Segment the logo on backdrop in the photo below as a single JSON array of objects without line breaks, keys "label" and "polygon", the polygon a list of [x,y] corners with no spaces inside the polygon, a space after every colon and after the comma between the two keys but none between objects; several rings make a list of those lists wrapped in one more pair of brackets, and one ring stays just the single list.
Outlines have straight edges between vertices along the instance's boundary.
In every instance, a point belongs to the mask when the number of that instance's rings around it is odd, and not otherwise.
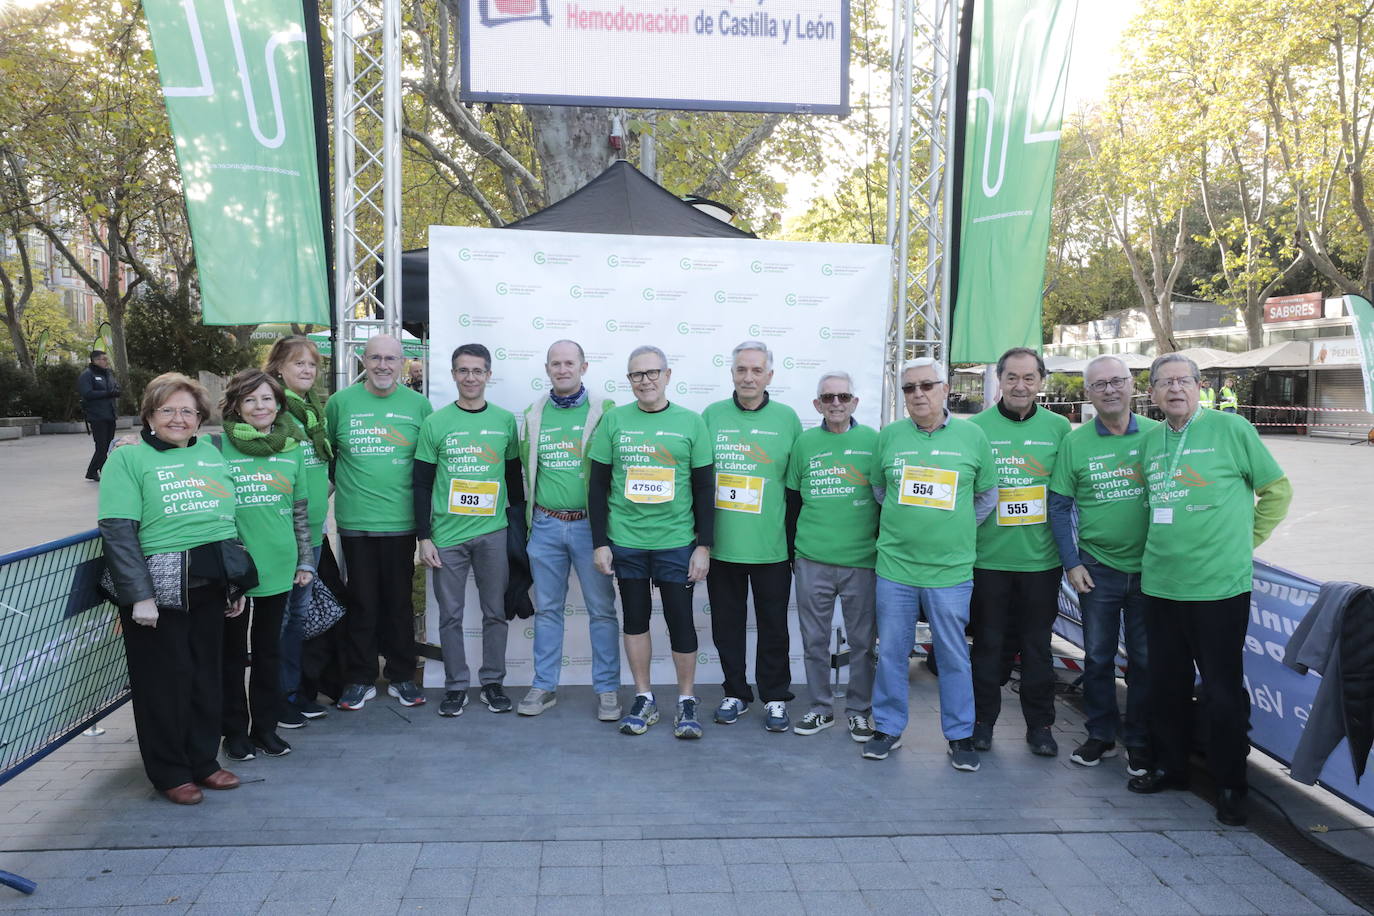
[{"label": "logo on backdrop", "polygon": [[492,27],[521,21],[542,21],[546,26],[551,27],[552,19],[547,0],[479,0],[478,6],[481,24],[487,27]]}]

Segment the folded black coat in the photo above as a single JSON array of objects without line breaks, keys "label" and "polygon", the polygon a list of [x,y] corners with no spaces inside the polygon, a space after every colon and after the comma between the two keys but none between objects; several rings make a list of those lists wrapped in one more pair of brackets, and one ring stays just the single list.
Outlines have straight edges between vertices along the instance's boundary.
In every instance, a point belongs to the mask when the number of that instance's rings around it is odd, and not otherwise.
[{"label": "folded black coat", "polygon": [[533,616],[534,609],[529,592],[533,584],[532,573],[527,552],[527,533],[524,506],[507,506],[508,525],[507,529],[509,576],[505,597],[505,611],[507,620],[518,618],[527,619]]}]

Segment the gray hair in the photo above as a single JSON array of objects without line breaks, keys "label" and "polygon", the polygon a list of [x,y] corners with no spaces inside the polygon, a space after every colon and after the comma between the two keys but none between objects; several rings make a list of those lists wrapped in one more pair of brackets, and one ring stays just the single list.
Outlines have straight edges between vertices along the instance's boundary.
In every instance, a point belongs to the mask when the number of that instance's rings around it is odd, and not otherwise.
[{"label": "gray hair", "polygon": [[1092,369],[1100,363],[1108,361],[1113,361],[1119,364],[1127,376],[1131,375],[1130,369],[1119,355],[1113,354],[1103,354],[1095,357],[1087,363],[1083,371],[1085,380]]},{"label": "gray hair", "polygon": [[1159,368],[1171,363],[1185,363],[1191,371],[1192,378],[1197,381],[1201,381],[1201,374],[1199,368],[1193,360],[1177,352],[1171,352],[1158,357],[1152,363],[1149,370],[1149,383],[1153,388]]},{"label": "gray hair", "polygon": [[735,359],[741,352],[753,350],[763,352],[766,358],[766,369],[772,370],[774,361],[772,352],[765,343],[755,340],[746,340],[737,345],[732,351],[732,366]]},{"label": "gray hair", "polygon": [[627,365],[641,355],[652,354],[656,355],[659,359],[664,369],[668,369],[668,360],[664,351],[657,347],[652,345],[642,345],[633,349],[627,360]]},{"label": "gray hair", "polygon": [[854,390],[853,380],[849,373],[841,370],[832,370],[824,373],[819,379],[817,385],[817,397],[821,395],[825,382],[831,379],[837,379],[842,380],[848,385],[851,394]]},{"label": "gray hair", "polygon": [[941,361],[928,357],[922,357],[908,361],[903,364],[900,375],[904,375],[909,370],[928,367],[934,369],[938,382],[948,382],[948,376],[944,365]]}]

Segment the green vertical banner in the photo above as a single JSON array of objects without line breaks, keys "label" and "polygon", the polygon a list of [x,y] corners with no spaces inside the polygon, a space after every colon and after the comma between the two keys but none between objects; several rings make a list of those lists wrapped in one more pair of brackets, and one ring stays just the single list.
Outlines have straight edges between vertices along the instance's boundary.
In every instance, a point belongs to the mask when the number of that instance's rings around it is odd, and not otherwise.
[{"label": "green vertical banner", "polygon": [[958,280],[949,351],[951,362],[992,362],[1010,347],[1041,347],[1041,303],[1061,124],[1077,0],[978,0],[971,37]]},{"label": "green vertical banner", "polygon": [[306,37],[300,0],[143,0],[177,152],[199,274],[203,319],[206,324],[252,324],[275,321],[331,325],[325,250]]},{"label": "green vertical banner", "polygon": [[1348,313],[1352,316],[1355,341],[1360,354],[1361,364],[1360,368],[1364,386],[1366,411],[1374,414],[1374,306],[1364,297],[1347,294],[1344,298]]}]

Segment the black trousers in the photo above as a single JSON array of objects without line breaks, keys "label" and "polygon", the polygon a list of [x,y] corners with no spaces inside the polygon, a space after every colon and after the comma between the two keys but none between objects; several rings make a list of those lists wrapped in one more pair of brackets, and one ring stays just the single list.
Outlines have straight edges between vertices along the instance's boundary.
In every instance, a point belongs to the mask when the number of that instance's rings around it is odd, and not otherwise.
[{"label": "black trousers", "polygon": [[[223,645],[223,706],[221,732],[226,737],[275,731],[282,702],[280,691],[280,637],[284,608],[291,592],[276,595],[252,598],[252,609],[225,621]],[[245,694],[244,669],[247,665],[251,645],[252,665]]]},{"label": "black trousers", "polygon": [[411,596],[416,540],[413,534],[373,537],[343,536],[342,541],[351,603],[342,622],[345,628],[346,681],[350,684],[373,685],[377,679],[377,661],[379,654],[385,659],[383,674],[388,681],[401,682],[414,680],[417,661],[414,634],[414,615]]},{"label": "black trousers", "polygon": [[131,685],[132,702],[139,748],[148,778],[156,789],[164,790],[210,776],[220,768],[217,758],[220,735],[221,697],[221,644],[226,603],[223,586],[207,586],[190,589],[188,610],[160,610],[156,628],[133,623],[131,606],[120,607],[120,620]]},{"label": "black trousers", "polygon": [[115,433],[116,422],[113,418],[109,420],[88,420],[87,423],[94,441],[94,452],[86,472],[87,478],[92,477],[102,469]]},{"label": "black trousers", "polygon": [[1192,744],[1194,664],[1201,676],[1201,702],[1208,767],[1218,788],[1246,789],[1250,700],[1244,685],[1243,655],[1250,608],[1250,592],[1215,601],[1185,602],[1151,597],[1146,619],[1151,671],[1150,692],[1152,737],[1160,768],[1177,773],[1186,773]]},{"label": "black trousers", "polygon": [[711,611],[712,635],[724,675],[723,695],[751,702],[756,698],[748,683],[746,664],[747,598],[752,586],[757,632],[755,663],[755,677],[760,697],[764,702],[793,700],[794,696],[790,690],[789,638],[787,616],[791,584],[791,564],[786,561],[768,564],[742,564],[712,559],[707,581]]},{"label": "black trousers", "polygon": [[1048,571],[1016,572],[975,568],[970,608],[971,658],[976,721],[991,726],[1001,713],[1002,687],[1008,680],[1017,654],[1021,660],[1020,703],[1027,728],[1048,727],[1055,722],[1053,661],[1050,646],[1053,625],[1057,615],[1057,595],[1063,571],[1057,567]]}]

